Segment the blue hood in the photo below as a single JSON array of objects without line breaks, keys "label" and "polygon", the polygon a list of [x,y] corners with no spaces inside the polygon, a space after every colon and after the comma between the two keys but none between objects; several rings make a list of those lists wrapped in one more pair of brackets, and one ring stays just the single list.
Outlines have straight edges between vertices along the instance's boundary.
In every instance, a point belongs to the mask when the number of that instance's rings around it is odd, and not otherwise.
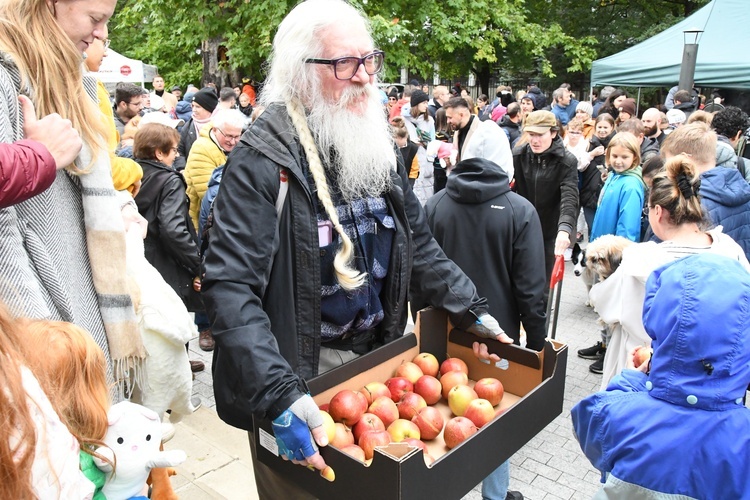
[{"label": "blue hood", "polygon": [[[736,168],[727,168],[715,167],[700,175],[701,185],[699,193],[703,198],[713,201],[725,206],[734,207],[750,202],[750,184],[748,184]],[[743,182],[736,182],[740,180]]]},{"label": "blue hood", "polygon": [[184,120],[186,124],[191,118],[192,116],[192,110],[191,103],[187,101],[183,100],[178,102],[175,109],[178,118]]},{"label": "blue hood", "polygon": [[655,270],[647,280],[642,322],[653,342],[654,351],[649,379],[646,385],[650,396],[680,406],[710,410],[725,410],[742,406],[742,399],[750,381],[750,274],[735,260],[714,254],[706,253],[688,257]]}]

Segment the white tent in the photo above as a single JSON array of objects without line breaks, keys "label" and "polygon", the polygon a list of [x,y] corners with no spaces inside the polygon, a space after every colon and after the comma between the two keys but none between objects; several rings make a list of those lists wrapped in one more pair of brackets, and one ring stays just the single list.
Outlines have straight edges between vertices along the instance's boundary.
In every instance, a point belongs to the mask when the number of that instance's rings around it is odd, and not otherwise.
[{"label": "white tent", "polygon": [[93,74],[108,87],[113,86],[119,82],[126,82],[138,84],[142,86],[147,82],[151,82],[156,74],[157,70],[156,66],[146,64],[139,60],[130,59],[116,52],[110,48],[103,60],[99,71]]}]

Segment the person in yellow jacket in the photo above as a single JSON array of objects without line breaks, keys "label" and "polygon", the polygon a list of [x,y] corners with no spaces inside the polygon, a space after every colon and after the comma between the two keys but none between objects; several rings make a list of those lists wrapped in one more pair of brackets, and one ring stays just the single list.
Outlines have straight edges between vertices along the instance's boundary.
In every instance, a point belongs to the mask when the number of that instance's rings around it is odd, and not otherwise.
[{"label": "person in yellow jacket", "polygon": [[194,143],[190,151],[183,174],[187,184],[187,192],[190,202],[189,214],[197,231],[199,225],[198,220],[202,200],[207,190],[209,180],[214,169],[226,163],[226,157],[239,141],[245,122],[245,118],[240,111],[232,109],[223,109],[216,112],[211,122],[204,126],[200,132],[200,136]]},{"label": "person in yellow jacket", "polygon": [[[130,159],[116,156],[115,152],[119,142],[119,138],[115,127],[112,107],[107,89],[101,81],[97,80],[97,88],[98,102],[107,130],[107,149],[109,153],[114,187],[117,191],[128,190],[134,197],[139,189],[143,171],[139,164]],[[87,69],[91,72],[97,72],[108,50],[109,40],[105,39],[94,39],[87,49],[85,62]],[[105,35],[107,30],[105,26]]]}]

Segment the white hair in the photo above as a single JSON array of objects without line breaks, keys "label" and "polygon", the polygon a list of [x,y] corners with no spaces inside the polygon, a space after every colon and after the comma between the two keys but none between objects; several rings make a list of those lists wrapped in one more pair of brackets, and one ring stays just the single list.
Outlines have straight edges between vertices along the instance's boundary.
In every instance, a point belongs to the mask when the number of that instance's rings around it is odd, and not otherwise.
[{"label": "white hair", "polygon": [[353,6],[341,0],[306,0],[295,7],[281,23],[274,38],[266,82],[260,97],[261,103],[266,106],[272,103],[285,103],[291,99],[299,99],[307,107],[314,96],[312,92],[312,82],[317,78],[314,65],[305,63],[306,59],[320,57],[324,48],[320,37],[321,32],[334,25],[359,26],[369,35],[370,31],[369,23],[364,15]]},{"label": "white hair", "polygon": [[[275,37],[268,76],[260,101],[267,106],[277,102],[285,105],[304,150],[319,199],[340,238],[340,246],[334,261],[334,268],[338,282],[344,290],[354,290],[367,283],[367,273],[361,273],[352,265],[354,254],[353,243],[340,223],[337,211],[332,200],[326,176],[326,169],[336,173],[337,183],[345,202],[368,196],[380,196],[391,188],[391,170],[396,163],[391,134],[377,93],[371,85],[349,86],[342,94],[338,102],[328,102],[322,97],[319,73],[305,59],[320,57],[324,50],[324,33],[330,26],[341,25],[361,30],[369,36],[369,25],[364,16],[352,6],[340,0],[308,0],[296,6],[282,22]],[[363,92],[368,98],[362,102]]]},{"label": "white hair", "polygon": [[218,109],[211,120],[214,127],[221,128],[228,126],[234,127],[239,129],[243,129],[245,125],[245,117],[239,110],[233,109]]}]

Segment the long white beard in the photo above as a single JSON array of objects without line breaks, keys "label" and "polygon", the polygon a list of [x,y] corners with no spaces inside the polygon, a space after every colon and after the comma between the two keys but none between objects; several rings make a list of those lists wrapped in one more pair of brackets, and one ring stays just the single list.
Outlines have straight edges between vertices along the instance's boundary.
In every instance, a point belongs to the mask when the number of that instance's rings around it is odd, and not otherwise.
[{"label": "long white beard", "polygon": [[[395,157],[393,141],[380,99],[370,84],[363,87],[353,87],[346,90],[338,103],[329,103],[321,99],[313,105],[308,118],[308,124],[314,137],[326,169],[333,169],[338,181],[338,186],[344,199],[350,201],[367,196],[380,196],[391,188],[390,172],[395,166]],[[356,112],[348,108],[352,99],[360,98],[364,92],[368,97]]]}]

